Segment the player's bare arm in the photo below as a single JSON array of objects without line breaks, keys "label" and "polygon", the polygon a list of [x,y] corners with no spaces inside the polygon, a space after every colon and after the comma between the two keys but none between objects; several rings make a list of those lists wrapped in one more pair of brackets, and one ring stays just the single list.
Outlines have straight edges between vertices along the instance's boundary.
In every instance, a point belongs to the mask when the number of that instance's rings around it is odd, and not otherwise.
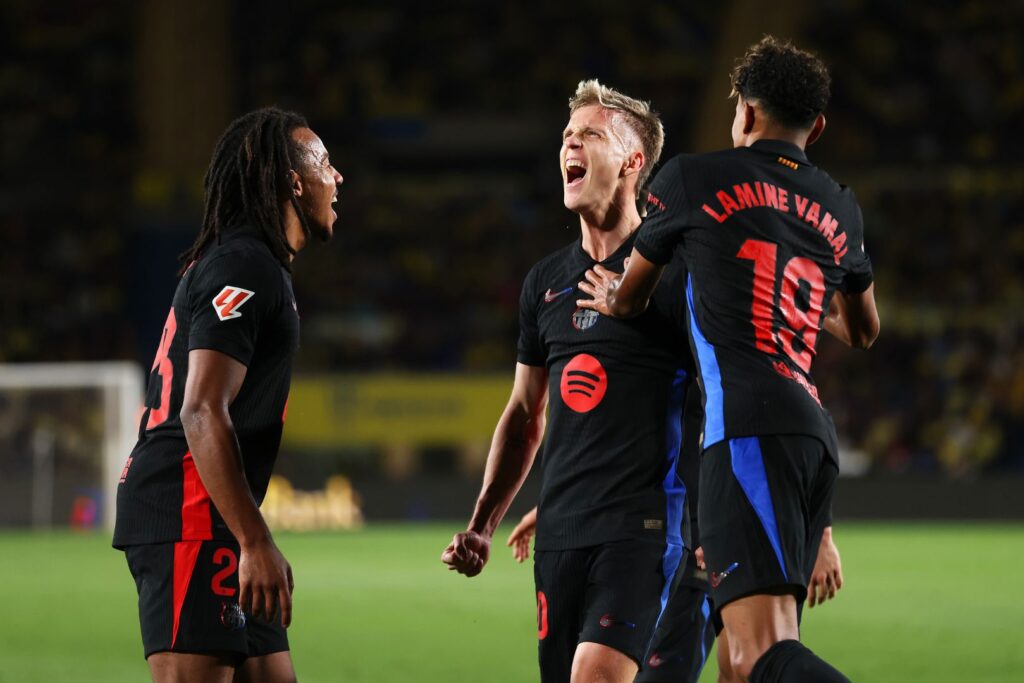
[{"label": "player's bare arm", "polygon": [[523,516],[510,535],[507,541],[507,545],[513,548],[513,554],[514,558],[517,562],[522,563],[529,558],[530,541],[535,533],[537,524],[537,508],[536,506]]},{"label": "player's bare arm", "polygon": [[843,584],[843,578],[839,551],[833,540],[831,526],[825,528],[820,544],[815,564],[808,587],[808,606],[813,607],[817,604],[821,604],[826,600],[831,600],[841,588]]},{"label": "player's bare arm", "polygon": [[664,266],[652,263],[643,256],[634,248],[631,255],[626,261],[625,272],[620,275],[598,265],[585,273],[585,280],[579,284],[579,289],[592,297],[588,300],[578,300],[579,307],[592,309],[603,315],[619,318],[632,318],[642,313],[647,307],[660,279]]},{"label": "player's bare arm", "polygon": [[531,366],[519,363],[510,400],[497,424],[487,462],[482,489],[472,517],[466,531],[455,535],[452,542],[442,553],[441,561],[454,570],[469,577],[478,575],[488,561],[491,541],[494,532],[529,472],[544,434],[547,397],[547,368]]},{"label": "player's bare arm", "polygon": [[181,422],[198,473],[211,498],[240,545],[239,572],[239,604],[245,612],[270,622],[280,610],[283,625],[287,627],[291,622],[293,580],[290,566],[275,545],[245,478],[239,445],[228,409],[239,392],[246,375],[246,366],[227,355],[217,351],[198,349],[189,352],[189,370],[181,413]]},{"label": "player's bare arm", "polygon": [[832,299],[823,327],[831,334],[849,346],[862,349],[870,348],[880,332],[880,322],[874,296],[874,283],[863,292],[855,294],[846,294],[842,292],[836,292]]}]

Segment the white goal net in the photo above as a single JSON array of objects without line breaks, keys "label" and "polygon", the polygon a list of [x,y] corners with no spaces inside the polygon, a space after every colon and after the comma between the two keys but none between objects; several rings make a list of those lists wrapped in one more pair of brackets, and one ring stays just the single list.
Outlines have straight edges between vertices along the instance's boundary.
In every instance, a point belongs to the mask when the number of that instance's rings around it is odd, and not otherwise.
[{"label": "white goal net", "polygon": [[116,488],[120,473],[136,439],[143,398],[143,371],[137,364],[125,362],[84,363],[0,364],[0,527],[113,527]]}]

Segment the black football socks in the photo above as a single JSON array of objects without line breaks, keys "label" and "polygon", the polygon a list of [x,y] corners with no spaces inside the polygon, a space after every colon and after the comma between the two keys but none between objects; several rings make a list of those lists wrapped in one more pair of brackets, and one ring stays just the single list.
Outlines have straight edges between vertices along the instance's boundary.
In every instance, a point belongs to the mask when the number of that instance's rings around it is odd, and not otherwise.
[{"label": "black football socks", "polygon": [[848,678],[796,640],[783,640],[775,644],[757,660],[749,678],[750,683],[851,683]]}]

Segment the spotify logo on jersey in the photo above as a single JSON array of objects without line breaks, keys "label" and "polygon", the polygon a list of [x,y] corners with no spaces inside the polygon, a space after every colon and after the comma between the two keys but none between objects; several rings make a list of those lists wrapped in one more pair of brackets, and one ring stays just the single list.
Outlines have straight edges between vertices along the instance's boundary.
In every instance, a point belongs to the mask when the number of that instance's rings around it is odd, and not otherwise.
[{"label": "spotify logo on jersey", "polygon": [[587,354],[578,354],[565,367],[562,373],[560,386],[562,399],[568,407],[576,412],[583,413],[589,412],[599,404],[605,395],[607,387],[607,373],[597,358]]}]

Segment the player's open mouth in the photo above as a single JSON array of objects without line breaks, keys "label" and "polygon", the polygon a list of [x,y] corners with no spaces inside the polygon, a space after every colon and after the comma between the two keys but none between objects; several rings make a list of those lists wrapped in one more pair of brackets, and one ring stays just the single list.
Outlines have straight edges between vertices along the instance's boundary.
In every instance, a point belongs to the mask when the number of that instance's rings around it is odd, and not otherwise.
[{"label": "player's open mouth", "polygon": [[583,161],[576,159],[570,159],[566,161],[566,186],[572,186],[581,183],[587,172],[586,168]]}]

